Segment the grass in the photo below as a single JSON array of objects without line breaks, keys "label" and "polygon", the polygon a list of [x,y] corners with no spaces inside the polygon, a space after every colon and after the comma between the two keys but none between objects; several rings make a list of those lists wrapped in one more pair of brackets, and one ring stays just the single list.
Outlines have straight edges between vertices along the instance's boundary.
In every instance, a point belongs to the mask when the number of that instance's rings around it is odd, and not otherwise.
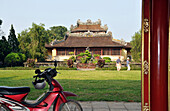
[{"label": "grass", "polygon": [[[61,74],[58,74],[58,76],[54,78],[57,79],[63,87],[65,91],[69,91],[74,93],[78,95],[78,97],[74,98],[74,99],[82,101],[129,101],[134,101],[138,102],[141,101],[141,82],[140,71],[119,71],[121,72],[113,71],[101,71],[103,70],[87,71],[67,70],[60,70]],[[32,89],[28,96],[28,99],[36,99],[40,94],[41,93],[48,89],[47,86],[45,89],[41,90],[37,90],[33,88],[32,81],[35,80],[31,77],[34,75],[34,70],[0,70],[0,86],[28,86]]]}]

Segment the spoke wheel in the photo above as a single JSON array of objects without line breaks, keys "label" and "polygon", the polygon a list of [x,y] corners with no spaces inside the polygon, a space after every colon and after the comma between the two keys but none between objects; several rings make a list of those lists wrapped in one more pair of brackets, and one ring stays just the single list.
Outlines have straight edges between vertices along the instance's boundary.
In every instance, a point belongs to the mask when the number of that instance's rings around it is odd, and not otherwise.
[{"label": "spoke wheel", "polygon": [[5,105],[1,105],[0,107],[0,111],[10,111]]},{"label": "spoke wheel", "polygon": [[68,102],[61,104],[59,111],[83,111],[82,107],[81,106],[77,101],[73,100],[68,100]]}]

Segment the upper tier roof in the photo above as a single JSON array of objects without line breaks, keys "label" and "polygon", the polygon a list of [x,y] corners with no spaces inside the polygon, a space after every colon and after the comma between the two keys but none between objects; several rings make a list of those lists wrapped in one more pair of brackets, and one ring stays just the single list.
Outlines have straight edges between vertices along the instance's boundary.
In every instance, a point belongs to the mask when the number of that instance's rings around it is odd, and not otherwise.
[{"label": "upper tier roof", "polygon": [[90,18],[89,20],[88,18],[87,22],[81,22],[80,19],[77,21],[77,25],[73,26],[72,24],[70,28],[70,29],[72,33],[75,32],[85,32],[89,31],[94,32],[107,32],[108,28],[106,24],[103,26],[101,26],[101,21],[99,18],[98,21],[94,22],[91,22]]}]

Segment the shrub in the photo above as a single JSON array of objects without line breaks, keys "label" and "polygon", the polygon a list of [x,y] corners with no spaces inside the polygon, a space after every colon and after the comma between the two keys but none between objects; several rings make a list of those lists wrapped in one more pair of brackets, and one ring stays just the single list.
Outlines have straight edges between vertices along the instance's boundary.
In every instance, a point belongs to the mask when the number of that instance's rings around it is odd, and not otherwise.
[{"label": "shrub", "polygon": [[110,60],[111,62],[111,58],[109,57],[103,57],[104,60]]},{"label": "shrub", "polygon": [[98,67],[103,68],[105,64],[105,60],[103,59],[99,59],[97,65],[98,63]]},{"label": "shrub", "polygon": [[75,56],[72,56],[68,59],[72,59],[74,63],[76,60]]},{"label": "shrub", "polygon": [[68,61],[67,59],[67,64],[69,67],[70,68],[74,67],[73,66],[73,61],[74,60],[70,59]]},{"label": "shrub", "polygon": [[22,63],[26,61],[26,57],[25,54],[19,53],[18,54],[20,58]]},{"label": "shrub", "polygon": [[28,67],[34,67],[35,63],[35,60],[30,58],[29,59],[28,57],[27,62]]},{"label": "shrub", "polygon": [[97,64],[98,61],[97,60],[93,60],[93,62],[91,63]]},{"label": "shrub", "polygon": [[97,54],[92,55],[95,57],[99,57],[101,55]]},{"label": "shrub", "polygon": [[80,53],[79,56],[84,56],[84,53]]},{"label": "shrub", "polygon": [[4,63],[5,61],[6,66],[17,66],[21,65],[22,62],[23,64],[23,59],[25,59],[25,58],[21,56],[26,56],[21,54],[15,53],[11,52],[13,53],[8,54],[5,58]]},{"label": "shrub", "polygon": [[103,58],[105,61],[105,63],[111,63],[111,58],[109,57],[103,57]]},{"label": "shrub", "polygon": [[69,52],[69,55],[74,55],[74,52]]},{"label": "shrub", "polygon": [[81,62],[80,60],[81,63],[86,63],[87,62],[86,58],[80,58]]}]

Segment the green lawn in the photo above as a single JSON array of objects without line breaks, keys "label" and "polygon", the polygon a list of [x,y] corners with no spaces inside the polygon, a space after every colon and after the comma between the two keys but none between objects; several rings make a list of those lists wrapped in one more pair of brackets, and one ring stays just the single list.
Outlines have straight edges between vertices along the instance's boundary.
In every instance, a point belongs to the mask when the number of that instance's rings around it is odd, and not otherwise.
[{"label": "green lawn", "polygon": [[[63,87],[65,91],[69,91],[74,93],[78,95],[79,96],[73,99],[84,101],[105,101],[103,100],[110,101],[137,101],[137,102],[141,101],[141,78],[140,71],[119,71],[121,72],[113,71],[101,71],[103,70],[97,71],[87,71],[67,70],[60,70],[61,74],[58,74],[58,76],[54,78],[57,79]],[[32,84],[33,79],[32,77],[34,74],[34,70],[0,70],[0,86],[27,86],[31,87],[31,91],[29,97],[28,95],[28,99],[36,99],[39,95],[40,93],[44,92],[47,88],[46,86],[46,88],[42,90],[35,90]]]}]

